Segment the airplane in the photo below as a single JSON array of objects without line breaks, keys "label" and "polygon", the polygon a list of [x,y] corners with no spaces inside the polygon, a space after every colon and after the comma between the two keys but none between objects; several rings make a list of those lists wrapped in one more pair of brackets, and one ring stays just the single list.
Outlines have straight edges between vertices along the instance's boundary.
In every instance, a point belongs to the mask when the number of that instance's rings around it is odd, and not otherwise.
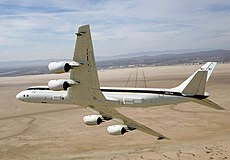
[{"label": "airplane", "polygon": [[210,77],[217,62],[208,62],[205,64],[193,74],[178,86],[173,88],[136,88],[114,87],[100,87],[97,70],[95,62],[93,47],[89,25],[85,25],[78,28],[74,53],[72,61],[68,62],[64,61],[60,62],[52,62],[47,66],[51,72],[57,74],[68,72],[70,71],[70,79],[65,79],[51,80],[48,82],[48,86],[32,86],[21,92],[16,95],[16,99],[26,102],[37,103],[60,104],[75,104],[94,112],[95,114],[83,116],[83,120],[86,125],[98,125],[106,121],[113,120],[117,121],[119,124],[108,126],[107,130],[110,135],[121,135],[134,130],[138,130],[151,135],[158,137],[158,140],[165,139],[169,139],[168,137],[146,126],[141,124],[118,112],[115,108],[124,107],[151,107],[164,105],[175,104],[190,102],[194,102],[200,104],[219,110],[224,110],[224,108],[208,99],[209,95],[205,90],[206,84]]}]

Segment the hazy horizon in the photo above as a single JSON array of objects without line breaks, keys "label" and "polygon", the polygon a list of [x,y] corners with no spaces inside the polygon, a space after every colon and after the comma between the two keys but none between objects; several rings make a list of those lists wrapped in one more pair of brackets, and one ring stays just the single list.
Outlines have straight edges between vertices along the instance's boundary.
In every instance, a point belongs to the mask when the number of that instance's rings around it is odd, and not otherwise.
[{"label": "hazy horizon", "polygon": [[[97,61],[97,59],[101,60],[100,59],[104,60],[112,58],[110,59],[112,59],[117,56],[122,56],[120,57],[122,60],[122,58],[127,56],[130,57],[140,57],[146,55],[144,54],[152,53],[152,55],[151,56],[167,54],[181,54],[188,53],[192,54],[194,52],[207,51],[224,50],[230,50],[228,49],[179,49],[177,50],[171,50],[153,51],[145,51],[141,52],[125,53],[115,54],[113,55],[97,56],[97,53],[93,53],[95,54],[95,58]],[[17,61],[15,62],[32,61],[38,61],[55,60],[59,60],[57,59],[64,60],[71,60],[72,58],[73,53],[74,52],[70,53],[68,57],[51,57],[43,58],[29,59],[23,58],[19,59],[7,60],[0,60],[0,63],[10,62]],[[120,58],[118,57],[114,59],[118,59]],[[143,53],[142,55],[140,54]]]}]

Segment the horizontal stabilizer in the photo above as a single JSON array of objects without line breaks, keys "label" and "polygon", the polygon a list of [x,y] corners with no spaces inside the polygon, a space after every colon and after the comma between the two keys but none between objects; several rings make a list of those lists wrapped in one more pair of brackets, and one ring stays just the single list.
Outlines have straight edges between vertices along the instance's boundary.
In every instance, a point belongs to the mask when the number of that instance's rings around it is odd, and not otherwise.
[{"label": "horizontal stabilizer", "polygon": [[219,110],[224,110],[226,109],[222,107],[208,99],[204,99],[200,100],[198,99],[194,99],[194,102],[208,107]]}]

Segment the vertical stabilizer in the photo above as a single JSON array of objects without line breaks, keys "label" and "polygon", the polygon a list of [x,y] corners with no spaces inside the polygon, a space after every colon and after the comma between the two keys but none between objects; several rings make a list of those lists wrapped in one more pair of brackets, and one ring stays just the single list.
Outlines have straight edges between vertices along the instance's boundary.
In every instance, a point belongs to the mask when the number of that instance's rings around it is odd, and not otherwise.
[{"label": "vertical stabilizer", "polygon": [[206,83],[207,75],[207,71],[200,71],[196,72],[196,73],[185,87],[182,92],[183,94],[188,95],[204,95],[205,91]]},{"label": "vertical stabilizer", "polygon": [[215,66],[216,66],[217,62],[208,62],[205,64],[192,75],[181,84],[178,87],[172,88],[186,95],[203,95],[205,94],[205,90],[206,84],[210,77],[213,71]]},{"label": "vertical stabilizer", "polygon": [[199,70],[207,71],[208,73],[207,72],[207,77],[206,81],[207,83],[209,79],[217,63],[218,62],[207,62],[206,64],[202,66]]}]

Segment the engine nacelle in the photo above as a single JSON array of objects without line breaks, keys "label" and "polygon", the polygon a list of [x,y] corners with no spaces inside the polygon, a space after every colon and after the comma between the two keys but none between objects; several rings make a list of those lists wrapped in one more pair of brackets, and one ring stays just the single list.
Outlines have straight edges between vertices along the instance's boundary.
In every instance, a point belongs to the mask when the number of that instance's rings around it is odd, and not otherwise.
[{"label": "engine nacelle", "polygon": [[63,61],[59,62],[53,62],[49,63],[48,68],[50,72],[58,74],[61,73],[68,72],[69,70],[75,68],[73,67],[77,67],[81,65],[80,63],[76,62],[68,62]]},{"label": "engine nacelle", "polygon": [[88,116],[84,116],[83,119],[84,123],[87,125],[98,125],[102,123],[103,121],[103,117],[100,115],[86,115]]},{"label": "engine nacelle", "polygon": [[107,130],[110,135],[122,135],[127,132],[128,132],[128,127],[125,125],[111,125],[113,126],[108,126]]},{"label": "engine nacelle", "polygon": [[55,91],[66,90],[73,85],[77,84],[78,83],[72,80],[68,80],[60,79],[58,80],[51,80],[48,82],[48,86],[49,88],[50,89]]}]

